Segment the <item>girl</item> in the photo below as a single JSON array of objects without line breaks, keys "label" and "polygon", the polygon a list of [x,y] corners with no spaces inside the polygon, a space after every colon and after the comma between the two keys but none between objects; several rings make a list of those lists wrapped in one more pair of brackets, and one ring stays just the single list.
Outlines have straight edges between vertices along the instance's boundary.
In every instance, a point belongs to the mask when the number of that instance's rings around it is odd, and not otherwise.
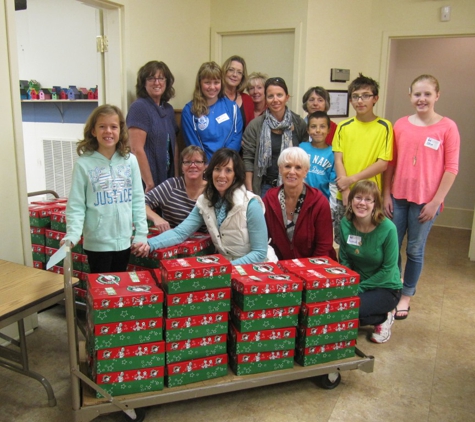
[{"label": "girl", "polygon": [[67,233],[63,241],[69,240],[73,245],[77,244],[83,233],[83,245],[92,273],[125,271],[128,263],[134,225],[135,231],[133,242],[146,242],[147,230],[144,197],[139,167],[135,156],[131,154],[128,142],[128,135],[123,114],[117,106],[103,105],[94,110],[87,120],[84,130],[84,139],[78,143],[77,150],[79,157],[74,167],[71,188],[66,209]]},{"label": "girl", "polygon": [[214,152],[223,147],[230,148],[240,152],[243,126],[243,121],[237,104],[225,97],[224,92],[222,72],[220,67],[214,62],[207,62],[202,64],[197,74],[193,99],[183,109],[181,122],[186,146],[195,145],[201,147],[205,152],[209,161]]},{"label": "girl", "polygon": [[413,115],[399,119],[394,126],[395,140],[395,155],[384,175],[384,207],[386,215],[393,219],[398,231],[399,249],[407,231],[408,236],[406,250],[407,260],[403,275],[400,255],[399,265],[404,284],[400,301],[396,309],[395,319],[406,319],[410,309],[410,299],[414,296],[423,265],[425,244],[430,230],[455,179],[458,169],[460,138],[456,124],[451,120],[436,113],[434,107],[439,98],[439,84],[436,78],[430,75],[421,75],[412,82],[409,95],[412,104],[416,111]]},{"label": "girl", "polygon": [[360,274],[359,294],[360,300],[360,326],[371,325],[375,326],[370,340],[376,343],[383,343],[388,341],[391,335],[391,329],[394,319],[392,312],[395,308],[400,297],[402,285],[399,277],[397,232],[394,224],[384,216],[380,192],[375,182],[367,180],[363,180],[356,183],[350,192],[348,201],[349,205],[341,222],[340,231],[341,240],[339,254],[339,260],[341,264],[346,266]]}]

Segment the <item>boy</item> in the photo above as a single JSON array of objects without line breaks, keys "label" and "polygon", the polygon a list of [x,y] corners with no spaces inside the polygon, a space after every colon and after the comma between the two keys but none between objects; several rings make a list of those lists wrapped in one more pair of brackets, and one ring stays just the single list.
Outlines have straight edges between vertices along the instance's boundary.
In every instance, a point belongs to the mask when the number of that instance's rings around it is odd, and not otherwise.
[{"label": "boy", "polygon": [[[312,142],[304,142],[299,145],[309,155],[310,163],[310,167],[305,182],[312,187],[319,189],[326,197],[330,201],[332,190],[330,185],[335,183],[336,176],[334,166],[334,155],[331,146],[326,144],[326,138],[330,130],[330,120],[326,112],[322,111],[317,111],[308,115],[307,130]],[[333,199],[335,198],[336,188],[333,191]]]},{"label": "boy", "polygon": [[338,190],[337,197],[337,210],[335,214],[335,241],[339,244],[339,223],[344,214],[350,189],[357,181],[365,179],[374,180],[382,191],[382,184],[381,175],[386,170],[388,162],[392,160],[393,148],[393,130],[390,122],[375,115],[373,109],[378,100],[379,86],[377,82],[371,78],[365,76],[360,73],[358,77],[350,83],[348,90],[350,97],[351,103],[356,112],[356,116],[345,120],[339,123],[333,140],[333,150],[335,157],[335,166],[337,177],[336,182]]}]

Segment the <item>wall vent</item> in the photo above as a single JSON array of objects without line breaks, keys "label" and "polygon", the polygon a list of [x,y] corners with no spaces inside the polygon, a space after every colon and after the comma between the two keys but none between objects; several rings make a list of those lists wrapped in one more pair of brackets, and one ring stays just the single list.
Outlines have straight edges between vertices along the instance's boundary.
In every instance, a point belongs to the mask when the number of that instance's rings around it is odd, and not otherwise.
[{"label": "wall vent", "polygon": [[46,189],[56,191],[60,197],[67,197],[70,191],[73,167],[78,157],[76,152],[77,140],[43,140],[43,147],[45,171],[45,181]]}]

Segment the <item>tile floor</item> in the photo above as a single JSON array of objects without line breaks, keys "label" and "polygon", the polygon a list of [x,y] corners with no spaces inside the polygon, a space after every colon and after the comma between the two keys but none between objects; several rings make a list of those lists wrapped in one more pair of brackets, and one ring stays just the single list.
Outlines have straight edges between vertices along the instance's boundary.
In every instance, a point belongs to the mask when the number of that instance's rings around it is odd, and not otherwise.
[{"label": "tile floor", "polygon": [[[411,303],[411,313],[407,320],[394,322],[392,339],[387,343],[378,346],[366,340],[368,330],[359,330],[358,346],[365,354],[375,356],[374,372],[369,374],[357,370],[342,372],[342,383],[335,390],[324,390],[316,386],[313,379],[295,381],[272,386],[153,407],[147,410],[146,421],[243,422],[389,421],[423,421],[438,422],[475,420],[475,347],[473,341],[475,334],[475,263],[467,259],[470,231],[434,227],[430,236],[426,252],[426,264],[416,296]],[[28,339],[31,369],[40,373],[50,380],[59,404],[53,408],[48,407],[44,388],[37,382],[0,367],[0,422],[72,422],[68,366],[68,356],[63,307],[57,306],[39,315],[40,326]],[[120,412],[98,417],[95,422],[122,421]]]}]

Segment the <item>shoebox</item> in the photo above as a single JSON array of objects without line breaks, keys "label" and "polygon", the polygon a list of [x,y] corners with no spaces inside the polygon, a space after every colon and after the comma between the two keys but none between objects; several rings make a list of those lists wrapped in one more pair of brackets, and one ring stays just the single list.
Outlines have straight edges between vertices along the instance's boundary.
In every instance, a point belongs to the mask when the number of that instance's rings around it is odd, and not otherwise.
[{"label": "shoebox", "polygon": [[295,306],[248,311],[243,311],[232,301],[230,317],[234,325],[239,332],[244,333],[261,330],[273,329],[297,326],[298,321],[298,317],[300,306]]},{"label": "shoebox", "polygon": [[221,354],[225,354],[227,351],[227,338],[226,334],[220,334],[209,336],[196,338],[166,343],[166,360],[167,364],[195,359],[208,357]]},{"label": "shoebox", "polygon": [[127,272],[133,272],[144,271],[149,272],[153,277],[153,269],[132,264],[129,263],[127,266]]},{"label": "shoebox", "polygon": [[335,343],[308,347],[299,346],[296,350],[296,354],[295,358],[296,362],[303,366],[307,366],[353,357],[355,354],[355,350],[356,340],[348,340]]},{"label": "shoebox", "polygon": [[344,321],[327,324],[315,327],[310,327],[298,326],[297,344],[298,346],[307,347],[315,346],[349,340],[356,339],[358,333],[359,319],[354,319],[352,320]]},{"label": "shoebox", "polygon": [[136,344],[128,346],[123,346],[98,350],[90,357],[93,373],[97,374],[127,370],[148,368],[150,367],[165,366],[165,341],[163,341],[141,344]]},{"label": "shoebox", "polygon": [[177,245],[178,247],[178,258],[198,256],[212,254],[216,251],[210,235],[202,233],[196,232],[183,242]]},{"label": "shoebox", "polygon": [[297,276],[304,280],[303,302],[308,303],[312,303],[358,295],[359,274],[349,269],[326,257],[320,258],[302,258],[290,260],[279,261],[279,265],[288,272]]},{"label": "shoebox", "polygon": [[32,244],[41,245],[45,245],[45,228],[43,227],[32,227],[34,226],[30,227],[30,232],[31,242]]},{"label": "shoebox", "polygon": [[167,343],[202,337],[217,335],[226,335],[228,330],[228,311],[216,313],[175,318],[166,318],[164,327],[165,329],[165,340]]},{"label": "shoebox", "polygon": [[358,318],[359,314],[359,308],[360,300],[358,296],[354,296],[354,297],[332,300],[324,302],[312,303],[313,304],[302,303],[299,318],[299,324],[308,327],[314,327],[327,324],[334,322],[339,322]]},{"label": "shoebox", "polygon": [[41,269],[45,269],[45,264],[43,262],[39,261],[33,261],[32,266],[33,264],[33,268]]},{"label": "shoebox", "polygon": [[65,207],[67,202],[67,198],[50,198],[52,199],[38,200],[33,200],[32,199],[31,204],[40,205],[59,205]]},{"label": "shoebox", "polygon": [[228,371],[228,358],[227,354],[214,355],[216,356],[195,359],[187,361],[168,364],[166,366],[166,382],[168,387],[172,387],[213,379],[227,375]]},{"label": "shoebox", "polygon": [[[96,383],[107,392],[113,396],[117,396],[129,394],[155,391],[159,391],[163,389],[164,385],[164,366],[158,366],[149,368],[117,371],[98,374],[95,380]],[[103,397],[98,391],[95,396],[99,398]]]},{"label": "shoebox", "polygon": [[[51,247],[47,246],[45,246],[45,256],[46,260],[45,263],[49,263],[48,262],[52,255],[54,255],[58,250],[58,248]],[[61,260],[55,265],[61,267],[63,266],[63,261],[65,260]],[[74,267],[74,262],[73,264],[73,269]]]},{"label": "shoebox", "polygon": [[163,316],[163,304],[164,296],[163,292],[156,284],[153,278],[149,272],[123,272],[103,274],[87,274],[87,288],[88,292],[87,303],[88,319],[95,324],[109,322],[113,322],[161,317]]},{"label": "shoebox", "polygon": [[159,268],[161,260],[176,258],[178,255],[178,249],[176,245],[171,247],[158,249],[152,252],[150,252],[148,256],[144,257],[139,257],[135,255],[131,254],[129,260],[129,264],[135,265],[151,269],[155,269]]},{"label": "shoebox", "polygon": [[137,344],[155,342],[163,340],[163,321],[160,316],[155,318],[150,318],[107,323],[93,324],[89,318],[86,327],[87,348],[89,351],[107,348],[125,346]]},{"label": "shoebox", "polygon": [[56,231],[65,232],[66,232],[66,212],[67,211],[63,210],[62,211],[52,212],[51,215],[51,229]]},{"label": "shoebox", "polygon": [[45,249],[45,245],[32,244],[32,259],[35,261],[46,263]]},{"label": "shoebox", "polygon": [[272,274],[276,275],[280,274],[284,274],[287,272],[280,267],[276,264],[267,262],[265,263],[245,264],[239,265],[233,265],[232,272],[232,279],[241,276],[259,276],[265,274]]},{"label": "shoebox", "polygon": [[177,318],[187,316],[210,314],[221,312],[228,312],[230,309],[230,304],[231,290],[228,286],[223,288],[207,290],[203,291],[173,294],[165,294],[166,314],[167,318]]},{"label": "shoebox", "polygon": [[51,222],[50,218],[54,208],[54,204],[48,205],[42,205],[32,204],[28,206],[29,210],[29,214],[30,226],[37,227],[50,227]]},{"label": "shoebox", "polygon": [[233,301],[244,311],[292,306],[299,306],[302,301],[302,297],[303,281],[299,278],[290,274],[262,274],[258,275],[233,277],[232,284],[232,289]]},{"label": "shoebox", "polygon": [[220,254],[195,257],[162,260],[160,263],[160,270],[155,271],[156,277],[161,279],[162,286],[167,293],[174,293],[189,292],[227,287],[231,287],[231,274],[232,266],[230,262]]},{"label": "shoebox", "polygon": [[59,274],[64,274],[64,270],[62,266],[54,265],[48,269],[48,271]]},{"label": "shoebox", "polygon": [[49,229],[45,229],[45,238],[46,246],[58,249],[60,248],[60,242],[66,235],[66,233],[53,230]]},{"label": "shoebox", "polygon": [[296,331],[296,327],[290,327],[241,333],[232,323],[229,326],[229,351],[235,354],[288,350],[295,348]]},{"label": "shoebox", "polygon": [[79,253],[73,252],[72,255],[72,261],[73,269],[80,271],[86,272],[90,272],[91,271],[86,271],[89,267],[88,262],[87,255]]},{"label": "shoebox", "polygon": [[230,366],[234,373],[239,376],[257,373],[267,372],[293,368],[294,366],[294,349],[289,350],[285,350],[266,352],[248,353],[238,354],[230,353]]}]

